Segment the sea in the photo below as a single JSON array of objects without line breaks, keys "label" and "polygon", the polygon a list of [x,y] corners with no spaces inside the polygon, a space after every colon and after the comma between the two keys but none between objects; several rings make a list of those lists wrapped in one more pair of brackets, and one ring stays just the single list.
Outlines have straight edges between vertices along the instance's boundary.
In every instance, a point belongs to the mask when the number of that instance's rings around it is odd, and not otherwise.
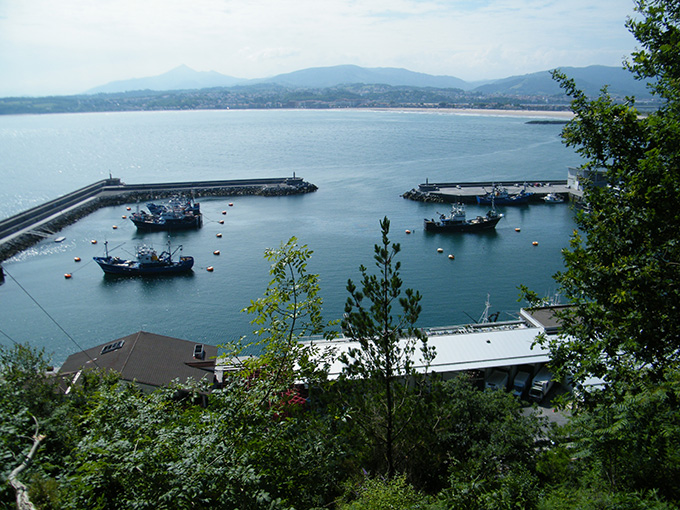
[{"label": "sea", "polygon": [[[200,198],[205,223],[200,230],[169,234],[138,232],[127,216],[144,202],[102,208],[2,263],[6,277],[0,288],[0,346],[25,343],[45,350],[57,366],[76,351],[112,341],[141,330],[206,344],[223,345],[240,339],[255,340],[253,317],[242,310],[264,293],[271,278],[264,252],[293,238],[313,251],[307,270],[319,275],[325,321],[342,318],[349,280],[361,281],[360,265],[375,274],[374,245],[381,240],[379,220],[389,218],[391,242],[399,243],[402,285],[422,294],[421,328],[441,327],[478,321],[489,302],[489,311],[501,320],[513,320],[523,305],[518,288],[522,284],[548,298],[560,298],[553,274],[563,269],[562,253],[575,227],[573,208],[568,204],[539,204],[500,208],[505,215],[494,232],[471,234],[431,234],[423,230],[423,219],[449,212],[450,205],[414,202],[400,195],[424,182],[515,181],[519,183],[566,178],[568,166],[579,166],[581,158],[561,141],[562,125],[527,123],[542,116],[445,111],[371,111],[349,110],[243,110],[144,112],[0,116],[0,217],[4,218],[112,175],[129,184],[163,182],[298,176],[319,187],[315,193],[281,197],[248,196]],[[147,278],[106,278],[92,257],[104,254],[104,242],[120,257],[131,257],[140,243],[164,249],[170,237],[172,246],[195,258],[194,270],[189,275]],[[468,217],[487,213],[484,207],[467,205]]]}]

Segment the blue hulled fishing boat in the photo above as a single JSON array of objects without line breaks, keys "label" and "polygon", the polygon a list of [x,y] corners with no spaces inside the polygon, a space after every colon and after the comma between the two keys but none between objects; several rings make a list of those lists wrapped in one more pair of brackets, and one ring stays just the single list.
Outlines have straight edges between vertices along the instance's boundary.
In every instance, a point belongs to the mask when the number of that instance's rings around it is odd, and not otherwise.
[{"label": "blue hulled fishing boat", "polygon": [[476,232],[494,229],[504,214],[496,213],[495,207],[484,216],[478,216],[472,219],[466,219],[465,207],[461,204],[452,205],[452,211],[448,216],[440,213],[439,220],[429,219],[424,219],[424,227],[427,232]]},{"label": "blue hulled fishing boat", "polygon": [[183,273],[190,271],[193,267],[194,261],[193,257],[189,256],[181,256],[175,261],[172,260],[173,255],[178,251],[183,250],[181,245],[172,253],[170,243],[168,241],[168,249],[159,254],[152,248],[144,245],[137,247],[136,254],[137,260],[129,260],[118,257],[113,257],[109,255],[108,248],[108,242],[105,243],[106,253],[104,257],[93,257],[105,273],[110,274],[132,276],[140,276]]}]

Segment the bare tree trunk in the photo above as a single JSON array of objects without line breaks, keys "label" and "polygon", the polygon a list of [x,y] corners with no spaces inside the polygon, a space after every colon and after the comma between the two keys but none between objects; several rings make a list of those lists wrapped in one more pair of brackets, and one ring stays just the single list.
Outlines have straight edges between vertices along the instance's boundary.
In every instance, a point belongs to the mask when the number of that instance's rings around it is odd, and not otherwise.
[{"label": "bare tree trunk", "polygon": [[39,430],[38,422],[35,418],[33,418],[36,423],[36,432],[32,438],[33,444],[30,451],[21,464],[12,471],[9,477],[9,482],[16,492],[16,501],[18,510],[36,510],[36,508],[30,501],[28,493],[28,487],[18,480],[18,475],[25,469],[26,469],[35,455],[39,447],[40,443],[46,436],[38,434]]}]

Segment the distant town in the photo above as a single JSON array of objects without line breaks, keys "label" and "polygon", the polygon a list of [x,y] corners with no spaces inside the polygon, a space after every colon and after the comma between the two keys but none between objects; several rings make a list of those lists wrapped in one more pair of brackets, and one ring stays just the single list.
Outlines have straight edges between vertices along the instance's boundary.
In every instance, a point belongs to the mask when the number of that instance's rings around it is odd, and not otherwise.
[{"label": "distant town", "polygon": [[0,98],[0,115],[127,111],[184,110],[209,109],[285,109],[386,108],[461,108],[567,110],[570,102],[563,96],[521,96],[489,95],[457,89],[440,89],[405,86],[373,85],[363,84],[318,88],[287,87],[267,84],[251,86],[177,91],[156,91],[148,90],[119,93],[28,98]]},{"label": "distant town", "polygon": [[[440,77],[420,74],[401,69],[368,69],[354,66],[308,69],[259,81],[253,80],[243,83],[234,83],[235,78],[211,73],[201,73],[182,66],[160,76],[109,83],[77,95],[38,97],[14,97],[0,98],[0,115],[94,112],[178,110],[213,109],[326,109],[351,108],[454,108],[560,111],[568,110],[570,103],[549,71],[513,77],[482,84],[468,83],[453,77]],[[622,101],[631,96],[636,97],[638,109],[643,110],[656,107],[646,85],[635,80],[623,69],[599,66],[584,68],[564,68],[565,72],[591,97],[597,96],[606,84],[613,99]]]}]

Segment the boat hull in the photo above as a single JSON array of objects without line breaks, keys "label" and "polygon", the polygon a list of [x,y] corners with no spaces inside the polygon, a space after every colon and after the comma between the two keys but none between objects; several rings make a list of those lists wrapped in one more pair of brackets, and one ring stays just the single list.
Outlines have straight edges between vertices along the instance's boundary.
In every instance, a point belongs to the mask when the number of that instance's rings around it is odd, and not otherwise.
[{"label": "boat hull", "polygon": [[191,271],[194,264],[194,257],[186,256],[181,256],[179,261],[166,263],[161,262],[148,264],[141,264],[135,261],[131,261],[120,259],[116,257],[93,257],[93,259],[102,269],[107,274],[130,276],[142,276],[185,273]]},{"label": "boat hull", "polygon": [[131,220],[134,223],[138,230],[147,231],[165,231],[199,229],[202,225],[201,215],[197,215],[195,216],[188,216],[184,218],[175,220],[156,220],[145,218],[138,218],[132,217]]},{"label": "boat hull", "polygon": [[425,219],[424,222],[424,227],[427,232],[451,232],[455,233],[476,232],[493,230],[502,217],[502,215],[487,217],[480,217],[476,219],[458,223],[442,221],[437,221]]}]

